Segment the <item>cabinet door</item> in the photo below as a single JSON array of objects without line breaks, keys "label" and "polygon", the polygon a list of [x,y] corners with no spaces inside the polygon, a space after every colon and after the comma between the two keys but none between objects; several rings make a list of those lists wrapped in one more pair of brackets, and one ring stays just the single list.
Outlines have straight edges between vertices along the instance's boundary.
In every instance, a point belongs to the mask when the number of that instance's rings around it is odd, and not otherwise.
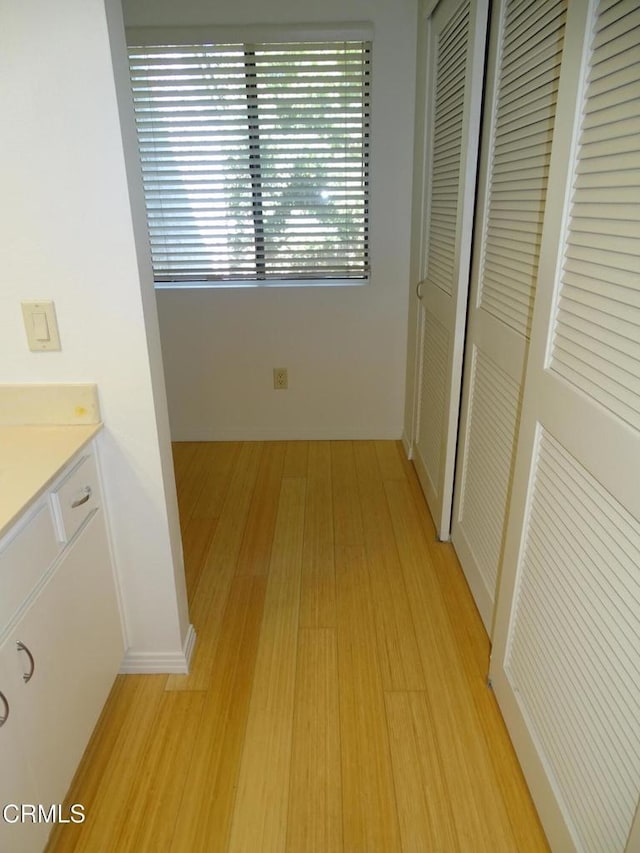
[{"label": "cabinet door", "polygon": [[424,138],[417,138],[417,147],[425,152],[421,170],[424,183],[424,201],[420,229],[421,281],[418,287],[419,307],[418,379],[416,384],[415,465],[440,538],[449,539],[455,453],[458,420],[472,224],[488,4],[485,0],[441,0],[421,22],[420,50],[426,54],[426,83],[418,82],[424,98],[417,108],[425,114],[419,117],[418,126]]},{"label": "cabinet door", "polygon": [[[30,748],[37,761],[37,781],[39,801],[48,804],[62,802],[116,675],[123,653],[121,629],[113,576],[102,512],[97,510],[65,555],[63,560],[14,632],[13,639],[21,642],[28,648],[34,663],[33,677],[23,685],[23,722],[30,741]],[[31,663],[26,652],[18,652],[24,672],[30,671]]]},{"label": "cabinet door", "polygon": [[24,697],[23,680],[15,664],[15,641],[6,642],[0,650],[0,717],[8,713],[6,720],[0,728],[0,809],[6,809],[7,822],[0,814],[0,850],[15,853],[36,853],[44,848],[49,827],[44,824],[13,822],[21,813],[17,810],[24,804],[37,804],[36,782],[28,756],[28,744],[25,740],[22,718],[23,710],[21,703]]}]

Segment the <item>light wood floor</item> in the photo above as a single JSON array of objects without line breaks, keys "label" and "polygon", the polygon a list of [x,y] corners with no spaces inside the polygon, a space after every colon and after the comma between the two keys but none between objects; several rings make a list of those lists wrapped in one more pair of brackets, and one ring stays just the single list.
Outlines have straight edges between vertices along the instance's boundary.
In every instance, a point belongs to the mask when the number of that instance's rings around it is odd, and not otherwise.
[{"label": "light wood floor", "polygon": [[60,851],[232,851],[236,853],[377,853],[447,851],[542,851],[547,846],[493,696],[485,681],[490,647],[451,546],[438,542],[414,472],[397,442],[179,443],[174,448],[191,616],[199,637],[189,676],[120,676],[74,782],[68,801],[85,804],[86,823],[56,828],[49,850]]}]

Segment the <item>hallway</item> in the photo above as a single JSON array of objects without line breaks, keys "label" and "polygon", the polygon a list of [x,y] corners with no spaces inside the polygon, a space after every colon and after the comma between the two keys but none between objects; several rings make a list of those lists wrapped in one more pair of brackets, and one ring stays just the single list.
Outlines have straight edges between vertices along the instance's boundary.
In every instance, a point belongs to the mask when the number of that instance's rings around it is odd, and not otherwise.
[{"label": "hallway", "polygon": [[56,827],[49,851],[230,851],[248,853],[487,851],[539,851],[548,849],[493,695],[486,685],[489,644],[451,545],[437,542],[420,486],[399,442],[302,442],[184,443],[173,445],[191,618],[198,636],[189,676],[119,676],[67,800],[85,805],[86,823]]}]

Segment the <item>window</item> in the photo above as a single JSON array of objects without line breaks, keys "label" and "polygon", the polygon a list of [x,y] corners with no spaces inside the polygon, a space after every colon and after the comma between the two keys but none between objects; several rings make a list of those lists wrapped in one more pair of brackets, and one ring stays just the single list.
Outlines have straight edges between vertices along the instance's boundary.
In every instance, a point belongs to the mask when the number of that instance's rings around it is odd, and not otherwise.
[{"label": "window", "polygon": [[323,283],[369,277],[369,202],[370,42],[350,41],[248,43],[159,43],[131,44],[128,51],[155,279],[159,285],[292,281]]}]

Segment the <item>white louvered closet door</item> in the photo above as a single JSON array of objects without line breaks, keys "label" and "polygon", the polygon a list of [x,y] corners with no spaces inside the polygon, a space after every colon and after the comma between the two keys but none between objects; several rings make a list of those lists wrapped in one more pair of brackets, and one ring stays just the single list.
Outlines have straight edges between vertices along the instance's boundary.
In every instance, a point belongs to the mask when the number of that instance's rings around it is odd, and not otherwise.
[{"label": "white louvered closet door", "polygon": [[640,8],[636,0],[594,0],[569,4],[538,277],[513,489],[496,617],[491,672],[493,686],[553,850],[596,853],[640,850],[640,820],[634,820],[640,797],[640,145]]},{"label": "white louvered closet door", "polygon": [[478,195],[462,403],[452,527],[452,540],[487,630],[491,633],[498,573],[502,551],[520,411],[524,373],[532,316],[566,18],[567,0],[539,0],[536,4],[519,0],[497,0],[493,4]]},{"label": "white louvered closet door", "polygon": [[419,286],[420,322],[418,401],[416,416],[414,460],[440,539],[449,538],[467,300],[472,226],[487,20],[487,0],[440,0],[431,13],[423,16],[422,26],[426,26],[426,114],[424,146],[425,189],[422,216],[422,280]]}]

